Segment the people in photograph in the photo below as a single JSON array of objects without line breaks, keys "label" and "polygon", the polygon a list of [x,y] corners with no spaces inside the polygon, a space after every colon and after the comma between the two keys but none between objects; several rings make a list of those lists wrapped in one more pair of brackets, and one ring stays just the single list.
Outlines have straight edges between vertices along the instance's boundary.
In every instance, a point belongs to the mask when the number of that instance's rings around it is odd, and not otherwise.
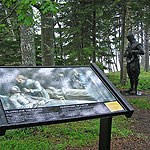
[{"label": "people in photograph", "polygon": [[19,87],[17,86],[13,86],[10,91],[11,95],[9,98],[9,100],[11,103],[12,104],[11,109],[13,108],[14,109],[28,108],[32,108],[34,104],[34,102],[28,97],[21,93],[21,91]]},{"label": "people in photograph", "polygon": [[50,97],[50,98],[54,99],[65,100],[65,96],[64,98],[65,93],[62,91],[65,91],[61,89],[57,89],[53,87],[49,87],[46,89]]},{"label": "people in photograph", "polygon": [[73,88],[80,89],[85,89],[85,84],[82,79],[81,77],[83,76],[78,72],[75,70],[74,69],[71,80],[73,85],[72,84]]},{"label": "people in photograph", "polygon": [[87,89],[68,89],[70,88],[66,89],[68,88],[64,89],[57,89],[53,87],[48,87],[48,90],[47,88],[49,95],[50,93],[51,97],[59,99],[57,98],[59,98],[63,100],[83,100],[96,101],[94,97],[90,96],[90,94],[85,90]]},{"label": "people in photograph", "polygon": [[44,106],[48,103],[52,101],[49,99],[45,99],[47,98],[33,96],[22,93],[19,87],[17,86],[13,86],[10,90],[10,96],[4,96],[0,95],[1,100],[2,98],[2,103],[4,107],[5,110],[14,109],[18,109],[31,108],[35,108]]},{"label": "people in photograph", "polygon": [[21,90],[22,91],[27,94],[31,95],[32,96],[42,97],[48,99],[49,99],[49,95],[45,89],[41,86],[40,82],[32,79],[28,79],[28,78],[22,75],[18,75],[16,79],[17,85]]}]

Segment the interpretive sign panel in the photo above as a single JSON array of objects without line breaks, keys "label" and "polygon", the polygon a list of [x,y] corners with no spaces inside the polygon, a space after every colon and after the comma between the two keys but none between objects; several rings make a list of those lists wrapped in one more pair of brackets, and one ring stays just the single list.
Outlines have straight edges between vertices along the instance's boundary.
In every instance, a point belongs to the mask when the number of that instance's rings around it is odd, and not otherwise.
[{"label": "interpretive sign panel", "polygon": [[46,67],[1,67],[0,70],[0,126],[6,128],[13,128],[36,125],[41,124],[46,124],[58,122],[63,122],[67,121],[85,119],[97,117],[123,114],[127,114],[133,112],[132,108],[116,90],[101,71],[94,63],[90,66],[66,67],[52,67],[54,68]]}]

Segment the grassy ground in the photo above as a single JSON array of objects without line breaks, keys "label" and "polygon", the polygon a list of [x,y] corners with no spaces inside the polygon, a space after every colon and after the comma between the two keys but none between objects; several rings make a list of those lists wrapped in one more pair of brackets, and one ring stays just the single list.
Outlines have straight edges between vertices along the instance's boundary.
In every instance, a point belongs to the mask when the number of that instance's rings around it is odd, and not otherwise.
[{"label": "grassy ground", "polygon": [[[150,72],[145,72],[142,68],[141,71],[139,78],[139,81],[138,90],[143,90],[141,91],[145,90],[143,91],[149,91],[150,89],[150,81],[149,83],[150,77]],[[120,83],[120,79],[119,81],[120,77],[120,72],[112,72],[108,74],[107,73],[107,77],[108,77],[110,81],[112,81],[115,86],[119,89],[128,89],[130,86],[129,79],[127,78],[128,80],[126,81],[128,81],[126,85],[124,86],[123,87]]]},{"label": "grassy ground", "polygon": [[[45,126],[44,126],[29,128],[10,130],[6,131],[6,132],[5,136],[0,137],[0,150],[54,150],[64,150],[68,148],[73,148],[90,147],[98,142],[99,138],[99,133],[100,119],[92,119],[94,120],[89,120],[85,121],[75,122],[60,124]],[[112,137],[118,137],[125,138],[131,135],[133,135],[133,131],[130,127],[133,121],[132,119],[128,119],[123,116],[122,116],[113,117],[112,133]],[[143,96],[142,101],[140,97],[138,98],[128,98],[129,101],[132,105],[141,109],[150,110],[150,102],[148,98]],[[141,84],[142,86],[140,87],[142,90],[147,90],[148,92],[150,86],[149,86],[145,89],[145,81],[150,80],[148,79],[149,74],[142,73],[141,76]],[[118,74],[112,74],[114,75],[109,75],[109,77],[114,83],[115,84],[119,83],[118,78]],[[149,85],[150,83],[146,83]]]},{"label": "grassy ground", "polygon": [[[45,126],[31,128],[23,129],[19,129],[11,130],[6,132],[5,136],[1,137],[0,138],[0,149],[3,150],[30,150],[28,149],[35,150],[44,150],[42,149],[49,150],[59,150],[64,149],[64,150],[68,147],[80,147],[89,145],[90,146],[93,144],[97,143],[97,142],[99,138],[99,119],[94,119],[92,120],[76,122],[61,124]],[[130,122],[124,117],[115,117],[113,120],[112,136],[116,135],[118,136],[125,137],[132,133],[132,132],[128,127]]]}]

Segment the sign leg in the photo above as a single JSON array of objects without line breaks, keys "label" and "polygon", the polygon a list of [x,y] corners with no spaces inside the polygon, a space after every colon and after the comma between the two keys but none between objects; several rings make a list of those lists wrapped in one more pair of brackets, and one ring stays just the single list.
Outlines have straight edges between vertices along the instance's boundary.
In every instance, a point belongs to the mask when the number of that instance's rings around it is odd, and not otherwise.
[{"label": "sign leg", "polygon": [[112,117],[107,117],[109,118],[104,118],[100,119],[100,128],[99,143],[99,150],[110,150],[111,140],[111,131],[112,121]]},{"label": "sign leg", "polygon": [[1,136],[5,135],[6,129],[2,128],[0,128],[0,136]]}]

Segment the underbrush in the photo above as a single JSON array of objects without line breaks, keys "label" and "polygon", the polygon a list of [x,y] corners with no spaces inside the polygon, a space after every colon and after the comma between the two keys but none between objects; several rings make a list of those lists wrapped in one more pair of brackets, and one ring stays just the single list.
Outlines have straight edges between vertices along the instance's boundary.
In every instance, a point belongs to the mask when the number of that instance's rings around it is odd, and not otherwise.
[{"label": "underbrush", "polygon": [[[145,92],[150,91],[150,81],[149,83],[150,79],[150,72],[145,72],[142,68],[141,71],[139,78],[138,90],[147,91]],[[122,86],[124,85],[121,85],[120,80],[120,72],[109,72],[111,73],[107,74],[107,76],[112,83],[119,89],[129,89],[130,85],[129,79],[127,76],[127,81],[126,85]]]},{"label": "underbrush", "polygon": [[150,101],[148,97],[143,97],[145,98],[141,97],[138,97],[140,98],[128,98],[128,99],[131,104],[132,105],[138,107],[140,109],[150,110]]}]

